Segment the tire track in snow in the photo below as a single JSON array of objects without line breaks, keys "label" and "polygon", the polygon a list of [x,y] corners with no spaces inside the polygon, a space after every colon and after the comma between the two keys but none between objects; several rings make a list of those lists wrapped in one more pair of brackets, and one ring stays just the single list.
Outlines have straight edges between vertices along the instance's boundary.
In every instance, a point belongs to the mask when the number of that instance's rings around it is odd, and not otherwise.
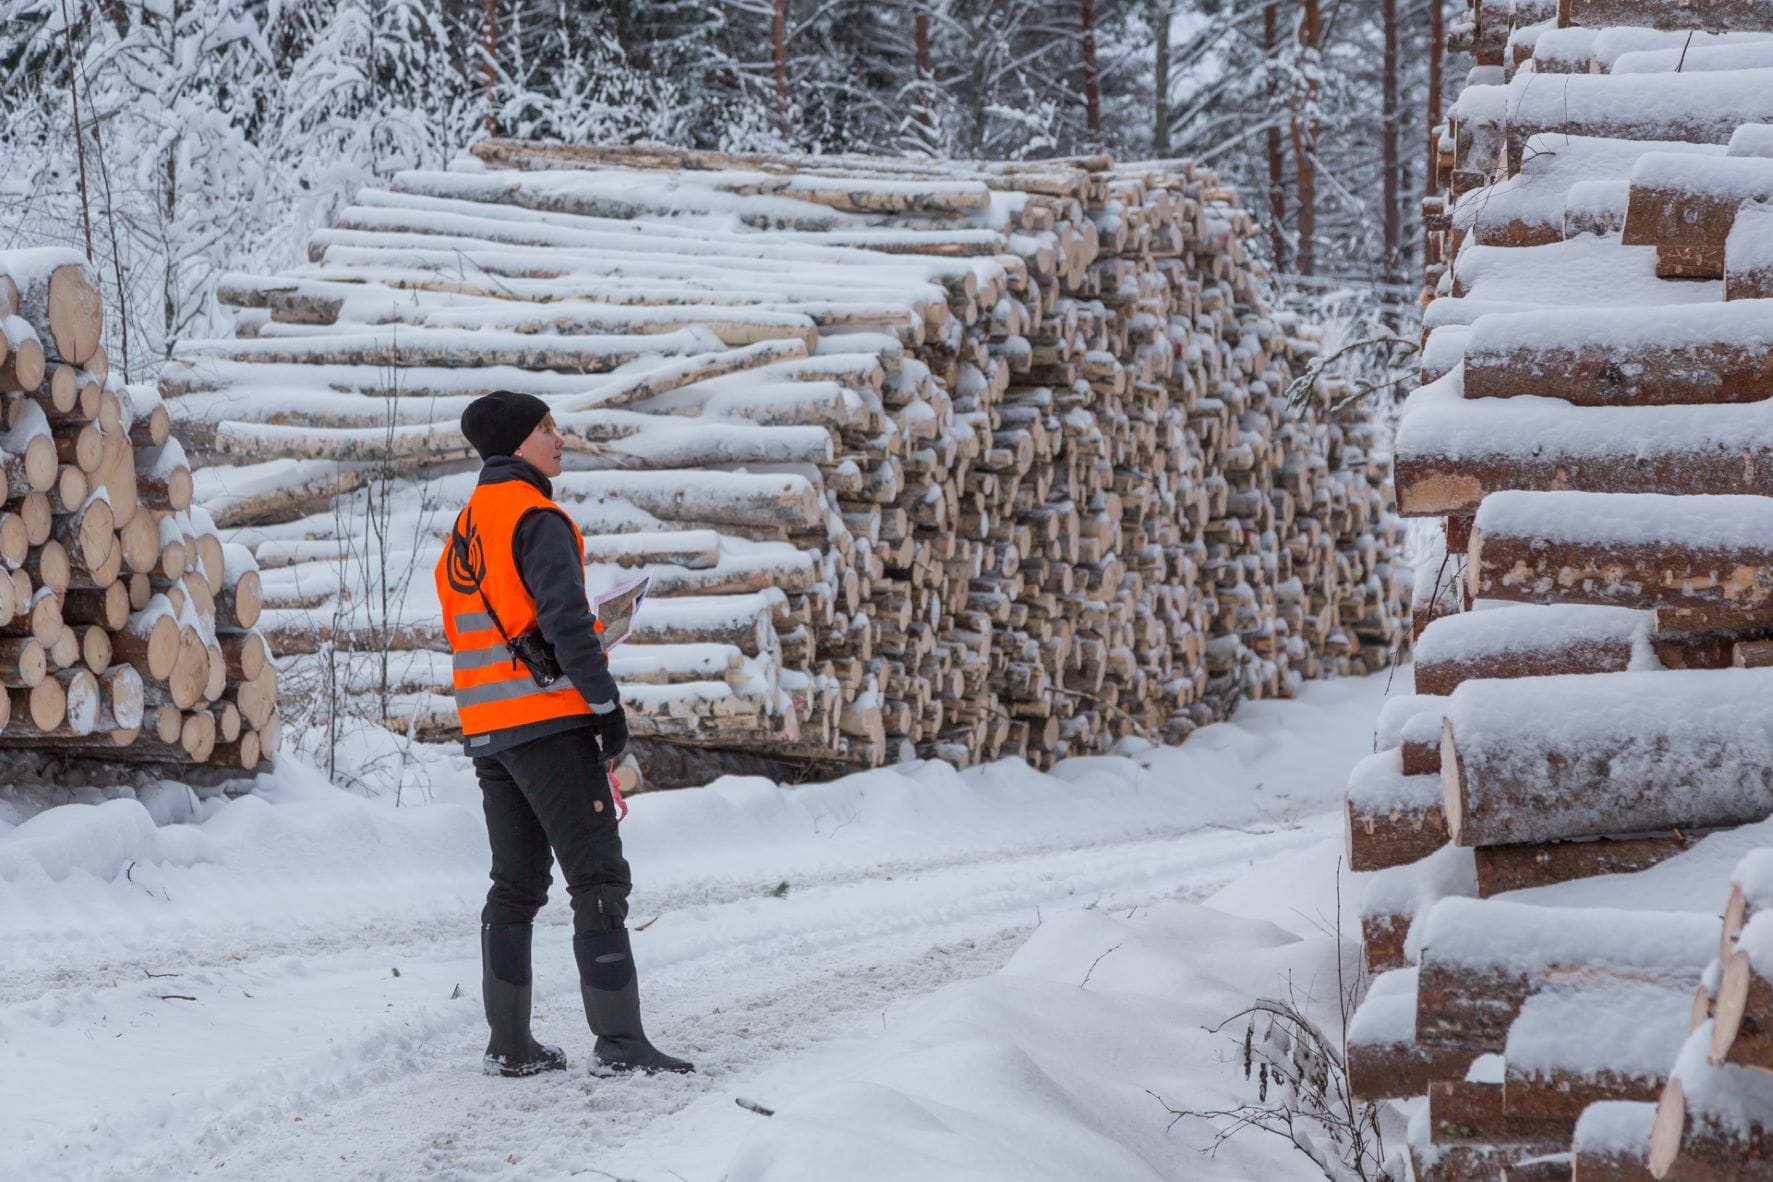
[{"label": "tire track in snow", "polygon": [[[1037,908],[1124,907],[1164,898],[1204,896],[1253,858],[1299,848],[1331,833],[1334,819],[1262,836],[1217,829],[1101,841],[1076,849],[1048,847],[956,855],[799,878],[785,899],[769,898],[750,881],[712,883],[659,894],[641,910],[665,915],[638,943],[650,1032],[664,1048],[697,1057],[704,1074],[687,1078],[587,1079],[582,1069],[591,1041],[578,1010],[563,908],[553,908],[537,936],[537,1034],[566,1046],[576,1070],[519,1082],[478,1075],[483,1034],[471,933],[457,907],[416,927],[392,921],[289,940],[262,940],[195,973],[208,989],[249,991],[270,1006],[319,982],[321,1014],[331,1004],[359,1025],[318,1048],[293,1040],[186,1102],[144,1100],[102,1122],[29,1141],[16,1176],[136,1177],[177,1173],[270,1179],[324,1176],[478,1178],[498,1171],[550,1178],[594,1167],[599,1154],[641,1135],[651,1123],[709,1095],[743,1093],[745,1079],[782,1058],[876,1030],[889,1004],[998,967],[1034,927]],[[382,1014],[364,1014],[395,961],[433,999],[460,981],[467,998],[391,1004]],[[118,990],[66,991],[64,1021],[89,1020],[112,1003]],[[41,1002],[0,1012],[0,1022],[28,1030],[23,1010],[54,1009]],[[305,958],[297,981],[279,963],[292,955]]]}]

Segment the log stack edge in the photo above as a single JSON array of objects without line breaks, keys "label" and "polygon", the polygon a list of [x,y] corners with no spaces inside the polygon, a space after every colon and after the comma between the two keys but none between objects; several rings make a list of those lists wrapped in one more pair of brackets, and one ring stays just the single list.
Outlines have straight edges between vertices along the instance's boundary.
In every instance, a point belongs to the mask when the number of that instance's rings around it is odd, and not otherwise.
[{"label": "log stack edge", "polygon": [[207,512],[193,502],[193,476],[158,394],[151,386],[123,386],[112,372],[103,344],[104,310],[97,278],[81,254],[56,247],[0,251],[0,454],[6,482],[0,537],[0,748],[44,751],[63,756],[251,770],[276,755],[280,742],[276,668],[258,622],[260,603],[256,564],[247,548],[224,544]]},{"label": "log stack edge", "polygon": [[1347,809],[1350,864],[1370,872],[1360,922],[1372,985],[1349,1027],[1348,1073],[1356,1093],[1409,1103],[1409,1166],[1417,1182],[1773,1179],[1773,926],[1769,926],[1773,793],[1773,332],[1773,224],[1763,203],[1773,196],[1773,5],[1753,0],[1475,0],[1447,42],[1476,61],[1430,148],[1439,191],[1426,200],[1423,383],[1407,400],[1394,449],[1400,513],[1440,521],[1440,542],[1416,570],[1412,623],[1417,694],[1393,697],[1379,719],[1379,749],[1350,778]]}]

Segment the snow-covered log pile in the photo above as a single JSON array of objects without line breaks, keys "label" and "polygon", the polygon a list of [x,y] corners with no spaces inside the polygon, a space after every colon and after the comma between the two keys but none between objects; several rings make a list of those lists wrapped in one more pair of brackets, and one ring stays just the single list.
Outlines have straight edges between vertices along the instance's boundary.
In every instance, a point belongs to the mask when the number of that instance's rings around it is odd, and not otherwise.
[{"label": "snow-covered log pile", "polygon": [[1134,735],[1173,741],[1246,698],[1287,694],[1300,678],[1371,671],[1389,659],[1402,630],[1391,592],[1388,476],[1362,411],[1332,406],[1347,389],[1332,378],[1300,378],[1321,347],[1310,328],[1263,305],[1260,267],[1242,251],[1253,223],[1212,173],[1180,163],[939,164],[888,159],[743,157],[649,148],[581,149],[492,141],[447,172],[408,172],[359,199],[310,240],[310,263],[277,276],[229,276],[218,297],[238,310],[233,338],[181,342],[162,382],[178,435],[202,460],[197,495],[263,565],[267,629],[278,652],[376,663],[390,721],[441,737],[455,725],[430,567],[474,476],[456,421],[470,398],[503,387],[548,398],[569,440],[568,470],[554,486],[585,532],[593,585],[650,571],[654,590],[613,665],[640,737],[851,766],[922,754],[967,763],[1013,753],[1040,764]]},{"label": "snow-covered log pile", "polygon": [[193,477],[154,388],[119,384],[100,340],[104,315],[98,285],[86,261],[73,250],[42,248],[0,252],[0,458],[7,486],[0,525],[0,749],[44,749],[71,756],[253,768],[278,750],[277,674],[257,624],[260,600],[254,559],[244,547],[224,545],[207,513],[192,503]]},{"label": "snow-covered log pile", "polygon": [[[1663,0],[1478,0],[1460,36],[1479,61],[1437,138],[1448,198],[1429,201],[1422,385],[1407,401],[1395,448],[1400,511],[1444,520],[1444,544],[1418,573],[1413,611],[1417,693],[1387,708],[1379,752],[1350,779],[1348,806],[1351,862],[1376,874],[1361,911],[1370,967],[1392,971],[1356,1023],[1350,1069],[1366,1094],[1428,1098],[1410,1139],[1418,1179],[1773,1178],[1773,953],[1757,944],[1755,912],[1773,901],[1762,854],[1730,873],[1750,825],[1773,815],[1773,539],[1773,225],[1773,4]],[[1697,901],[1673,906],[1653,883],[1686,879]],[[1721,949],[1715,912],[1731,899]]]}]

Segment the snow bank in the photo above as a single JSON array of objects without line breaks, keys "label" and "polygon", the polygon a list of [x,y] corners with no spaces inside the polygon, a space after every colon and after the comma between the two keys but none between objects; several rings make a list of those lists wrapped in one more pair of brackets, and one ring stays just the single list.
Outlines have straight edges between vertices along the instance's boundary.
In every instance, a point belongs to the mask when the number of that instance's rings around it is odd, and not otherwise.
[{"label": "snow bank", "polygon": [[947,989],[889,1018],[888,1028],[856,1062],[827,1077],[780,1084],[758,1096],[777,1111],[768,1122],[750,1122],[724,1176],[734,1182],[842,1178],[849,1182],[917,1177],[1069,1182],[1084,1178],[1236,1180],[1305,1177],[1306,1163],[1281,1141],[1244,1136],[1206,1157],[1213,1126],[1193,1117],[1168,1127],[1170,1115],[1149,1092],[1178,1107],[1230,1107],[1255,1096],[1233,1054],[1244,1025],[1214,1035],[1200,1028],[1226,1019],[1259,994],[1278,992],[1284,965],[1301,962],[1317,991],[1308,1009],[1326,1018],[1335,978],[1332,943],[1321,937],[1300,948],[1293,937],[1261,922],[1233,919],[1210,910],[1173,903],[1129,919],[1081,911],[1044,924],[998,975]]}]

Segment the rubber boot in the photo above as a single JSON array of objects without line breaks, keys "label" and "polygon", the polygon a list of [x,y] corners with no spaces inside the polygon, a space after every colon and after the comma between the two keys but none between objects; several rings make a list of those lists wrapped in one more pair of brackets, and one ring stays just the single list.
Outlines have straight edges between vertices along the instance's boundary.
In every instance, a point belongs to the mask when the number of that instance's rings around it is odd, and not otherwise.
[{"label": "rubber boot", "polygon": [[598,1064],[607,1070],[687,1073],[695,1071],[693,1063],[664,1054],[650,1043],[642,1027],[636,974],[634,969],[629,933],[624,927],[611,930],[578,933],[573,945],[580,970],[585,1011],[590,1028],[597,1036],[595,1051]]},{"label": "rubber boot", "polygon": [[566,1056],[559,1048],[540,1044],[529,1033],[532,995],[531,954],[532,924],[482,924],[483,996],[486,1016],[491,1035],[482,1063],[485,1072],[514,1078],[567,1067]]}]

